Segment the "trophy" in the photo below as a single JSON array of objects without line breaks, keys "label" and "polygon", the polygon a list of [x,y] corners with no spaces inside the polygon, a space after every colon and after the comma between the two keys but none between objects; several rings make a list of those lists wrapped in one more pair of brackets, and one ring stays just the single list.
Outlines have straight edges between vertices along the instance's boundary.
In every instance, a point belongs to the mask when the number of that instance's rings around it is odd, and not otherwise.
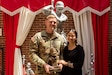
[{"label": "trophy", "polygon": [[50,71],[55,72],[60,72],[61,70],[57,62],[59,59],[59,51],[58,53],[59,50],[54,49],[56,48],[51,48],[50,50],[50,54],[48,64],[54,67],[53,69],[50,69]]}]

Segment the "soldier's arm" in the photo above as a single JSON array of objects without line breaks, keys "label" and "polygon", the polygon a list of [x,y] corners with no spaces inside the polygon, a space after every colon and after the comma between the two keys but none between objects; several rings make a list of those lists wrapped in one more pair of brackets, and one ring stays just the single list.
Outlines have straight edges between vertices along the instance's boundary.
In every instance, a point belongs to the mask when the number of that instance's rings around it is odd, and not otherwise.
[{"label": "soldier's arm", "polygon": [[63,59],[63,50],[65,46],[65,41],[62,39],[64,38],[61,39],[62,43],[61,41],[60,53],[60,59]]},{"label": "soldier's arm", "polygon": [[44,63],[45,65],[45,61],[41,59],[38,55],[39,54],[38,49],[38,40],[36,36],[33,36],[31,39],[29,46],[29,57],[33,63],[37,65],[38,63],[39,66],[43,66]]}]

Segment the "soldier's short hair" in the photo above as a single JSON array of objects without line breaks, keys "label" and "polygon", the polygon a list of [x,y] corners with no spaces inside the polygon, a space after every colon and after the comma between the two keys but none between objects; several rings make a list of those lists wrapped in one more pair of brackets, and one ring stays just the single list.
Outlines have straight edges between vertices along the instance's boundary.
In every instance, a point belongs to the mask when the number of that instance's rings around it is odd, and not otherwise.
[{"label": "soldier's short hair", "polygon": [[57,18],[53,15],[48,15],[46,18],[46,20],[50,18]]}]

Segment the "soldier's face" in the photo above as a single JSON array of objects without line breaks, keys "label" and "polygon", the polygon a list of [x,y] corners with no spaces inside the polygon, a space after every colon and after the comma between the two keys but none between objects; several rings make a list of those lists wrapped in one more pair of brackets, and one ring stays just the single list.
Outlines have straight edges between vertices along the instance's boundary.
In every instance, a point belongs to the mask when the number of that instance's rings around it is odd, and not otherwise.
[{"label": "soldier's face", "polygon": [[54,30],[57,26],[57,19],[55,18],[50,18],[45,21],[46,29],[51,32],[54,31]]}]

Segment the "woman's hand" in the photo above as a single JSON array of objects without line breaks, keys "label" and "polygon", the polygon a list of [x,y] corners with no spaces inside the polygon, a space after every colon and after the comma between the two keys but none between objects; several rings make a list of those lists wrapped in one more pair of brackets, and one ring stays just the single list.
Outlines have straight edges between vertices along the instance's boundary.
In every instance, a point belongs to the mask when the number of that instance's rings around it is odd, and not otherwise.
[{"label": "woman's hand", "polygon": [[68,62],[67,62],[63,60],[59,60],[58,63],[63,65],[67,66]]}]

